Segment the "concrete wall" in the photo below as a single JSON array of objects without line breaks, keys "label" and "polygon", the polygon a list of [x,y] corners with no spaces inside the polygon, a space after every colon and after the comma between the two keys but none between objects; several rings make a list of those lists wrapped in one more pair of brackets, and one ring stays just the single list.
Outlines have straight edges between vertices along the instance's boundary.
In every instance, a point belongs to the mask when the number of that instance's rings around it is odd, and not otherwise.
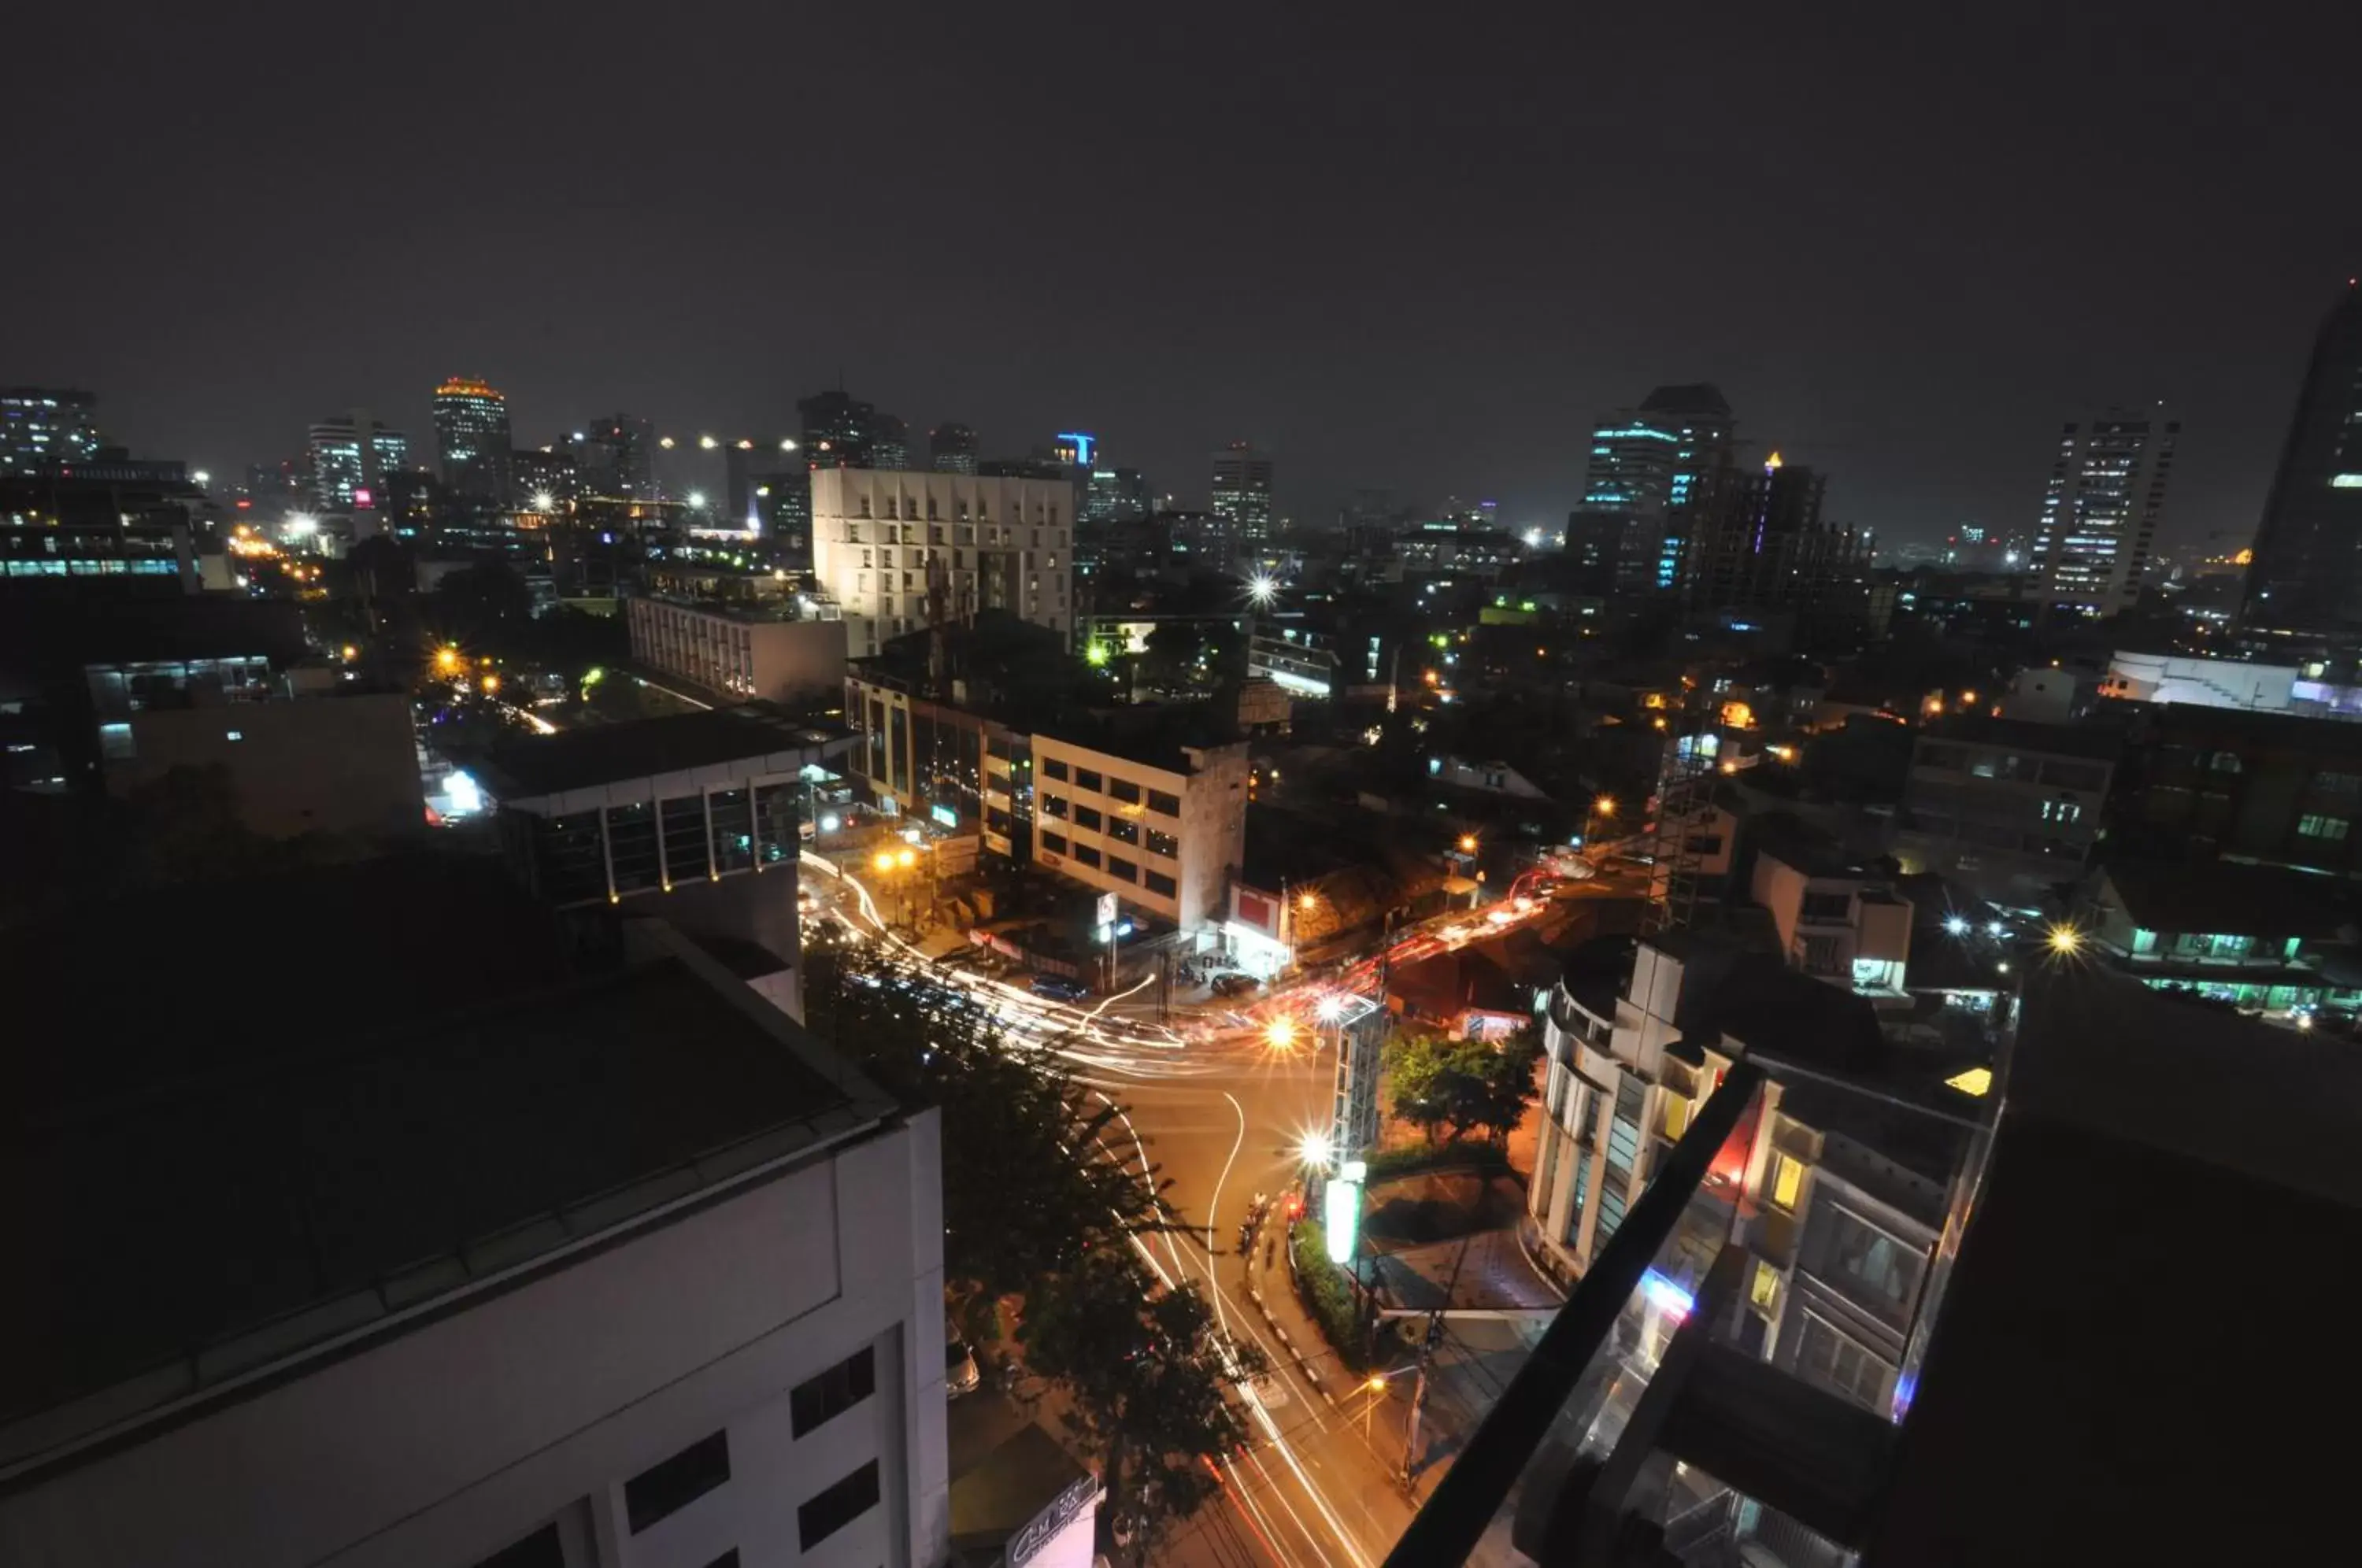
[{"label": "concrete wall", "polygon": [[814,572],[855,624],[854,657],[873,656],[885,640],[924,627],[929,568],[943,567],[950,613],[960,617],[981,608],[1003,608],[1030,622],[1066,634],[1073,628],[1073,487],[1063,482],[900,470],[821,469],[811,473]]},{"label": "concrete wall", "polygon": [[[17,1568],[261,1568],[465,1566],[560,1518],[571,1538],[568,1568],[701,1568],[734,1546],[745,1563],[933,1564],[948,1549],[948,1463],[944,1434],[939,1128],[933,1110],[707,1207],[674,1216],[505,1290],[455,1297],[454,1310],[113,1452],[0,1496],[0,1561]],[[728,1430],[732,1479],[635,1536],[624,1514],[625,1480],[723,1429]],[[866,1344],[878,1355],[876,1394],[799,1440],[790,1433],[789,1391]],[[797,1506],[873,1456],[881,1462],[881,1504],[805,1556],[798,1549]]]},{"label": "concrete wall", "polygon": [[314,832],[405,838],[425,834],[425,803],[407,696],[387,693],[142,711],[128,718],[131,756],[108,756],[105,765],[109,791],[120,796],[161,778],[174,766],[225,767],[237,793],[240,820],[256,833],[282,839]]},{"label": "concrete wall", "polygon": [[[1242,860],[1249,757],[1244,745],[1188,750],[1194,771],[1180,774],[1038,734],[1033,737],[1035,807],[1033,857],[1036,863],[1096,889],[1115,891],[1128,906],[1155,913],[1188,932],[1221,922],[1229,910],[1229,880]],[[1047,813],[1043,799],[1054,794],[1115,815],[1122,806],[1109,796],[1078,788],[1072,780],[1075,769],[1096,770],[1106,783],[1120,778],[1178,797],[1181,813],[1175,819],[1147,811],[1133,820],[1176,837],[1178,855],[1171,860],[1119,843]],[[1100,851],[1101,866],[1095,868],[1042,845],[1043,833],[1065,835],[1070,846],[1083,845]],[[1130,883],[1106,873],[1105,857],[1109,852],[1132,860],[1142,869],[1142,881]],[[1149,868],[1174,877],[1176,890],[1169,897],[1150,891],[1143,879]],[[1069,779],[1054,779],[1047,769],[1054,761],[1066,764]]]}]

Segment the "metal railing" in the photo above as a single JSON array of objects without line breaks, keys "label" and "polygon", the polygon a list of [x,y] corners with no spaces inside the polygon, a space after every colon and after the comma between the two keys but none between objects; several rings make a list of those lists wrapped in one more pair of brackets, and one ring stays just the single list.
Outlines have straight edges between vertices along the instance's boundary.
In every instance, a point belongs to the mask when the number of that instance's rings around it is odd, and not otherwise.
[{"label": "metal railing", "polygon": [[1425,1568],[1465,1562],[1490,1526],[1642,1284],[1642,1279],[1671,1239],[1714,1161],[1764,1084],[1763,1069],[1740,1062],[1729,1070],[1584,1276],[1385,1561],[1388,1568]]}]

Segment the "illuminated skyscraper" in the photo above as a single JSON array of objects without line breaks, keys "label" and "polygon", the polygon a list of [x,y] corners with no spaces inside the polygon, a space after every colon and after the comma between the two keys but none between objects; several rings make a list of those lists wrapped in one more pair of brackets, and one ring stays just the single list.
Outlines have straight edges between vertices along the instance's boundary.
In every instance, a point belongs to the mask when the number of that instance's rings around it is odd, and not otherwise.
[{"label": "illuminated skyscraper", "polygon": [[445,484],[456,494],[506,503],[511,487],[512,431],[503,395],[484,382],[468,378],[453,378],[437,388],[432,400],[441,472]]},{"label": "illuminated skyscraper", "polygon": [[799,401],[797,405],[801,423],[801,447],[810,469],[873,467],[871,448],[875,436],[877,410],[872,404],[854,399],[841,389],[822,392]]},{"label": "illuminated skyscraper", "polygon": [[870,467],[889,470],[906,470],[911,469],[908,425],[901,418],[881,411],[872,416],[870,437]]},{"label": "illuminated skyscraper", "polygon": [[0,387],[0,475],[36,473],[90,458],[103,443],[94,423],[94,395],[87,392],[61,388]]},{"label": "illuminated skyscraper", "polygon": [[1230,522],[1241,545],[1249,554],[1271,542],[1273,536],[1272,495],[1274,467],[1271,457],[1244,442],[1236,442],[1212,456],[1213,473],[1210,511]]},{"label": "illuminated skyscraper", "polygon": [[315,508],[337,513],[372,505],[384,490],[383,476],[410,469],[409,439],[404,433],[387,427],[359,409],[320,421],[309,428],[308,444],[312,480],[310,500]]},{"label": "illuminated skyscraper", "polygon": [[930,468],[935,471],[974,475],[977,470],[979,442],[977,433],[972,427],[957,423],[944,423],[930,431]]},{"label": "illuminated skyscraper", "polygon": [[2111,409],[2097,419],[2064,425],[2038,522],[2032,568],[2046,601],[2070,612],[2097,616],[2131,607],[2151,558],[2180,425],[2147,413]]},{"label": "illuminated skyscraper", "polygon": [[617,502],[647,502],[656,496],[654,460],[657,447],[653,422],[621,413],[593,419],[570,442],[583,494]]},{"label": "illuminated skyscraper", "polygon": [[[1679,587],[1684,549],[1695,518],[1707,514],[1731,459],[1734,423],[1729,404],[1711,383],[1660,386],[1639,407],[1616,410],[1595,420],[1579,516],[1619,518],[1620,536],[1611,574],[1618,589],[1635,593]],[[1595,543],[1609,525],[1586,523],[1583,532]]]},{"label": "illuminated skyscraper", "polygon": [[2255,543],[2247,577],[2243,628],[2266,635],[2356,635],[2362,633],[2362,289],[2351,282],[2320,330]]}]

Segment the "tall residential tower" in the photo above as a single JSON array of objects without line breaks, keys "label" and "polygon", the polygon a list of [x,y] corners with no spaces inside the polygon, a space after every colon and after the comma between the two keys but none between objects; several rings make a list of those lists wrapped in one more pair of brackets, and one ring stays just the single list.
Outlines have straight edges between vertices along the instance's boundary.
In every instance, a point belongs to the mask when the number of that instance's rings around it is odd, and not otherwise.
[{"label": "tall residential tower", "polygon": [[[1595,546],[1611,528],[1621,535],[1612,570],[1616,586],[1626,591],[1640,592],[1677,588],[1692,517],[1705,513],[1731,458],[1734,423],[1730,407],[1716,387],[1707,382],[1657,387],[1639,407],[1614,411],[1595,421],[1579,517],[1617,519],[1617,524],[1587,524],[1579,530]],[[1579,531],[1571,518],[1570,536]]]},{"label": "tall residential tower", "polygon": [[2160,411],[2110,410],[2094,419],[2063,425],[2040,516],[2032,564],[2045,601],[2064,610],[2093,616],[2111,614],[2133,605],[2152,557],[2156,530],[2161,515],[2181,425],[2163,418]]},{"label": "tall residential tower", "polygon": [[2332,635],[2349,638],[2362,633],[2362,288],[2352,282],[2318,332],[2298,405],[2268,496],[2247,575],[2242,625],[2247,631],[2272,635]]},{"label": "tall residential tower", "polygon": [[513,438],[505,399],[501,392],[478,380],[456,376],[439,386],[433,396],[433,414],[444,484],[458,494],[504,502],[508,500]]},{"label": "tall residential tower", "polygon": [[1212,457],[1213,474],[1210,510],[1231,525],[1242,547],[1249,553],[1258,552],[1273,540],[1272,487],[1274,468],[1271,457],[1244,442],[1234,442]]}]

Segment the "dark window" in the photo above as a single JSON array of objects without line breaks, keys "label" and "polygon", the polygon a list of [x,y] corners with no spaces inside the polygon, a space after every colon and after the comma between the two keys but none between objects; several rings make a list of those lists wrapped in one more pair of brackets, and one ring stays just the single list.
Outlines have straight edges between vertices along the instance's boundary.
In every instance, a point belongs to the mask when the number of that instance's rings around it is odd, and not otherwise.
[{"label": "dark window", "polygon": [[1851,911],[1851,895],[1844,893],[1806,893],[1801,900],[1799,919],[1815,923],[1844,923],[1849,920]]},{"label": "dark window", "polygon": [[1089,867],[1098,867],[1100,863],[1100,852],[1096,848],[1088,845],[1076,845],[1072,850],[1072,858],[1077,863]]},{"label": "dark window", "polygon": [[874,1459],[798,1507],[800,1547],[807,1551],[877,1505],[879,1498],[878,1464]]},{"label": "dark window", "polygon": [[1173,878],[1152,870],[1144,874],[1143,884],[1152,892],[1167,898],[1174,897],[1176,892],[1176,883]]},{"label": "dark window", "polygon": [[1142,798],[1142,787],[1133,781],[1114,778],[1108,782],[1106,793],[1111,798],[1127,804],[1140,804]]},{"label": "dark window", "polygon": [[665,874],[669,882],[706,877],[709,871],[704,801],[699,796],[661,801],[659,808],[666,858]]},{"label": "dark window", "polygon": [[1051,817],[1064,819],[1068,816],[1068,802],[1065,797],[1044,793],[1042,799],[1043,809],[1045,814]]},{"label": "dark window", "polygon": [[1111,855],[1107,859],[1106,869],[1110,876],[1129,882],[1137,880],[1137,867],[1133,861]]},{"label": "dark window", "polygon": [[1064,835],[1045,831],[1039,835],[1041,849],[1051,854],[1063,856],[1068,853],[1068,842]]},{"label": "dark window", "polygon": [[1075,782],[1078,789],[1100,791],[1103,787],[1103,777],[1098,770],[1077,767],[1075,773]]},{"label": "dark window", "polygon": [[1044,777],[1062,781],[1069,780],[1068,765],[1063,759],[1054,758],[1044,758],[1041,764],[1041,772]]},{"label": "dark window", "polygon": [[635,1535],[729,1480],[731,1475],[726,1431],[717,1431],[625,1482],[625,1499],[629,1530]]},{"label": "dark window", "polygon": [[1170,858],[1177,856],[1177,839],[1172,835],[1151,828],[1146,834],[1146,845],[1151,853]]},{"label": "dark window", "polygon": [[800,1440],[810,1431],[870,1397],[875,1392],[875,1369],[873,1349],[867,1347],[795,1387],[790,1393],[792,1435]]},{"label": "dark window", "polygon": [[1152,790],[1147,792],[1147,802],[1149,810],[1162,815],[1178,818],[1180,801],[1175,795]]},{"label": "dark window", "polygon": [[1141,830],[1136,823],[1120,816],[1110,816],[1106,823],[1106,834],[1112,839],[1129,845],[1137,845],[1140,841]]},{"label": "dark window", "polygon": [[1076,804],[1073,810],[1073,822],[1077,828],[1098,831],[1104,825],[1101,812],[1096,808]]},{"label": "dark window", "polygon": [[565,1568],[563,1550],[557,1526],[551,1522],[532,1534],[480,1561],[475,1568]]}]

